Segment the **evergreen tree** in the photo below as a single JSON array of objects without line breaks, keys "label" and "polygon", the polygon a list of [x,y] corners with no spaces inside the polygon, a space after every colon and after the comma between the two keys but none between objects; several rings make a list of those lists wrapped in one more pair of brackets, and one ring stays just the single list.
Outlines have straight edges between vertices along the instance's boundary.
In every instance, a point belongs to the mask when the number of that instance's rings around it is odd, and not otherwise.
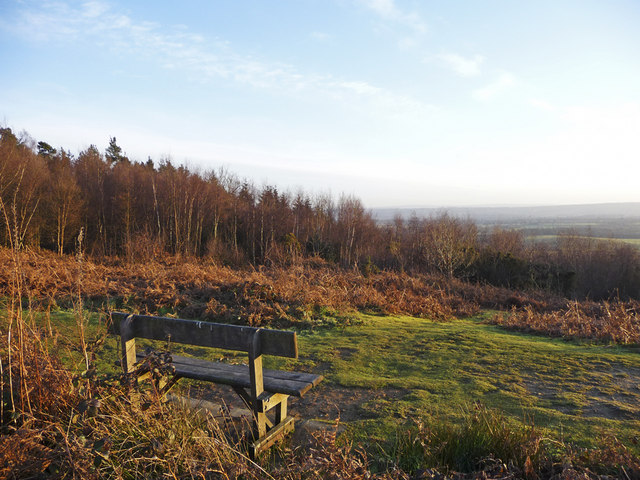
[{"label": "evergreen tree", "polygon": [[117,145],[116,141],[116,137],[110,137],[109,145],[105,151],[105,157],[108,162],[113,165],[120,162],[129,162],[129,159],[124,155],[121,147]]},{"label": "evergreen tree", "polygon": [[56,156],[57,152],[57,150],[47,143],[43,141],[41,141],[37,143],[38,155],[42,156],[43,157],[50,158]]}]

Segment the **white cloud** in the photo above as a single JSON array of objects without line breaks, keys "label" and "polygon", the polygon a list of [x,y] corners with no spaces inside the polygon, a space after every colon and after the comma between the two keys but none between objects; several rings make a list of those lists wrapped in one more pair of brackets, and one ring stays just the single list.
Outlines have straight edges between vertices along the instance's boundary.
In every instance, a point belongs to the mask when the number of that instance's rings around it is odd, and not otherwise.
[{"label": "white cloud", "polygon": [[416,46],[418,43],[417,39],[414,37],[408,36],[406,36],[398,40],[397,44],[399,48],[403,50],[407,50]]},{"label": "white cloud", "polygon": [[[50,3],[24,8],[12,31],[36,41],[91,41],[121,53],[146,57],[164,68],[189,72],[202,83],[220,79],[239,83],[261,89],[268,89],[278,94],[286,95],[304,90],[322,94],[330,98],[360,102],[391,115],[431,111],[430,106],[408,96],[375,86],[363,80],[337,78],[329,74],[300,73],[293,65],[263,60],[234,51],[229,43],[217,40],[211,41],[183,26],[160,25],[155,23],[138,21],[113,9],[107,2],[90,1],[77,8],[62,2]],[[402,19],[406,16],[396,8],[392,1],[384,0],[366,1],[376,11],[383,15]],[[34,38],[34,32],[39,32],[40,37]],[[315,37],[324,38],[319,32]]]},{"label": "white cloud", "polygon": [[393,0],[363,0],[363,3],[369,8],[373,10],[381,16],[386,17],[391,17],[397,14],[397,8],[395,5]]},{"label": "white cloud", "polygon": [[472,58],[467,58],[454,53],[444,54],[438,55],[438,58],[445,62],[445,63],[459,75],[467,77],[476,76],[481,73],[480,67],[484,60],[484,57],[480,55],[476,55]]},{"label": "white cloud", "polygon": [[381,93],[381,89],[377,87],[371,85],[365,82],[359,81],[344,81],[342,82],[337,82],[332,85],[351,92],[355,93],[359,95],[378,95]]},{"label": "white cloud", "polygon": [[512,74],[508,72],[503,72],[498,78],[498,79],[489,84],[484,87],[474,90],[472,94],[473,98],[479,101],[488,101],[515,85],[516,81],[516,77]]},{"label": "white cloud", "polygon": [[95,18],[100,16],[108,10],[108,6],[102,2],[98,1],[88,1],[83,4],[83,11],[84,9],[83,15],[88,18]]},{"label": "white cloud", "polygon": [[358,2],[375,13],[384,20],[396,23],[398,23],[411,28],[415,32],[421,34],[427,32],[427,26],[423,19],[418,14],[413,12],[409,13],[402,10],[395,4],[394,0],[358,0]]}]

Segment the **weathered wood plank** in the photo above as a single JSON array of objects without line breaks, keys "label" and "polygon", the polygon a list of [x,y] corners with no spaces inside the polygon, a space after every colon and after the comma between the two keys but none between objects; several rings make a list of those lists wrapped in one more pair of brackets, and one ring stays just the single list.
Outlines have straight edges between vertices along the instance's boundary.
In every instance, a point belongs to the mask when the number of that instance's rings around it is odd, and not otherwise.
[{"label": "weathered wood plank", "polygon": [[[263,377],[266,379],[270,378],[274,379],[294,381],[304,383],[309,383],[313,386],[316,386],[325,378],[321,375],[303,372],[298,372],[279,370],[263,369]],[[216,365],[230,365],[220,362],[214,362],[193,357],[187,357],[175,355],[172,355],[172,363],[176,365],[181,364],[192,366],[201,366],[205,368],[215,368]],[[139,359],[145,355],[139,354]]]},{"label": "weathered wood plank", "polygon": [[[184,372],[190,378],[196,378],[192,375],[207,375],[208,370],[210,376],[223,380],[227,380],[225,384],[233,385],[237,384],[249,388],[247,381],[250,381],[248,365],[233,365],[217,362],[209,362],[193,358],[173,356],[173,364],[177,372]],[[320,375],[263,369],[264,390],[274,393],[281,393],[301,397],[324,378]]]},{"label": "weathered wood plank", "polygon": [[261,350],[261,339],[262,329],[258,329],[252,335],[249,342],[249,356],[250,392],[253,405],[254,423],[254,432],[255,438],[261,438],[265,436],[267,427],[266,422],[267,418],[263,408],[259,396],[264,392],[262,355]]},{"label": "weathered wood plank", "polygon": [[[261,411],[267,412],[276,406],[284,402],[286,404],[290,395],[278,393],[272,393],[265,392],[260,396],[261,406]],[[280,424],[280,419],[275,422]]]},{"label": "weathered wood plank", "polygon": [[[252,388],[248,365],[236,365],[213,362],[205,362],[201,360],[197,363],[193,362],[191,358],[183,357],[173,357],[173,365],[178,376],[199,380],[246,388]],[[302,397],[305,393],[313,387],[314,383],[288,379],[285,374],[280,377],[279,373],[289,373],[270,370],[264,370],[263,373],[271,372],[269,376],[263,375],[264,390],[273,393],[282,393],[298,397]],[[143,354],[137,357],[142,358]]]},{"label": "weathered wood plank", "polygon": [[[177,343],[248,352],[250,340],[257,329],[253,327],[213,323],[201,321],[141,315],[133,315],[133,336],[155,340],[165,341],[169,339],[172,343]],[[264,354],[293,358],[298,358],[297,342],[296,332],[267,329],[261,329],[260,352]],[[108,330],[114,334],[120,334],[120,322],[130,316],[126,313],[115,312],[111,314],[112,323]]]}]

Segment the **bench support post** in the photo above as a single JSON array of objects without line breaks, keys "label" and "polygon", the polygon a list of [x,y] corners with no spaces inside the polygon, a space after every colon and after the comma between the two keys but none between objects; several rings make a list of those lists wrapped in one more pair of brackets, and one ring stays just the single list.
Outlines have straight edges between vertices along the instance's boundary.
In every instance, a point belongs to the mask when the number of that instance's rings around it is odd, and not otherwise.
[{"label": "bench support post", "polygon": [[254,419],[254,436],[257,440],[266,434],[266,414],[262,407],[262,402],[259,397],[264,392],[262,357],[260,342],[260,336],[261,330],[259,329],[249,338],[249,367],[250,373],[252,410]]},{"label": "bench support post", "polygon": [[287,402],[288,398],[284,398],[284,399],[280,401],[276,409],[275,418],[275,425],[279,424],[284,421],[287,417]]},{"label": "bench support post", "polygon": [[[262,358],[260,342],[260,329],[257,329],[250,340],[249,349],[249,364],[251,387],[250,396],[248,400],[242,393],[238,392],[245,402],[249,401],[253,416],[254,441],[251,445],[250,453],[254,458],[261,451],[268,448],[283,437],[287,433],[294,430],[294,417],[287,417],[287,410],[288,394],[270,394],[264,392]],[[266,412],[276,407],[275,422],[271,423]]]},{"label": "bench support post", "polygon": [[250,446],[250,454],[254,459],[257,454],[273,445],[281,439],[288,433],[294,430],[294,417],[287,417],[286,419],[276,425],[262,437],[254,441]]},{"label": "bench support post", "polygon": [[122,354],[122,358],[121,361],[124,373],[129,373],[134,370],[134,366],[136,362],[136,355],[135,336],[133,328],[133,315],[130,315],[122,321],[120,325]]},{"label": "bench support post", "polygon": [[[124,374],[128,374],[135,370],[136,358],[136,351],[135,334],[133,326],[134,315],[130,315],[123,319],[120,324],[121,344],[121,353],[122,351],[121,363]],[[130,391],[129,392],[129,399],[134,404],[139,404],[140,398],[139,393],[135,389]],[[130,385],[135,387],[138,384],[139,378],[137,377],[132,379],[134,383]]]}]

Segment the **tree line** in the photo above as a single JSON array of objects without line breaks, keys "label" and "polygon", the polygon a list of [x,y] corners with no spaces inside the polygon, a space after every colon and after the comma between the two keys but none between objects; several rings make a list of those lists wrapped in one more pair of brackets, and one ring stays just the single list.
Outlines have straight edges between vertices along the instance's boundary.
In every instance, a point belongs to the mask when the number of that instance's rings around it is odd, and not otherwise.
[{"label": "tree line", "polygon": [[554,246],[528,243],[520,232],[511,230],[480,231],[472,221],[441,214],[431,218],[396,218],[388,224],[379,224],[356,197],[343,195],[336,200],[331,195],[283,192],[268,184],[260,187],[225,170],[198,172],[172,163],[170,159],[139,161],[129,159],[113,137],[103,154],[93,145],[75,155],[42,141],[36,142],[25,133],[17,135],[8,128],[0,128],[0,209],[4,225],[0,237],[3,244],[18,249],[28,246],[49,249],[61,254],[75,252],[80,235],[84,250],[95,256],[119,256],[131,261],[143,261],[165,254],[206,257],[231,265],[284,265],[314,256],[345,268],[357,268],[367,275],[382,269],[442,275],[517,289],[529,288],[544,289],[570,297],[607,298],[616,295],[626,298],[640,298],[640,252],[635,246],[565,235]]}]

